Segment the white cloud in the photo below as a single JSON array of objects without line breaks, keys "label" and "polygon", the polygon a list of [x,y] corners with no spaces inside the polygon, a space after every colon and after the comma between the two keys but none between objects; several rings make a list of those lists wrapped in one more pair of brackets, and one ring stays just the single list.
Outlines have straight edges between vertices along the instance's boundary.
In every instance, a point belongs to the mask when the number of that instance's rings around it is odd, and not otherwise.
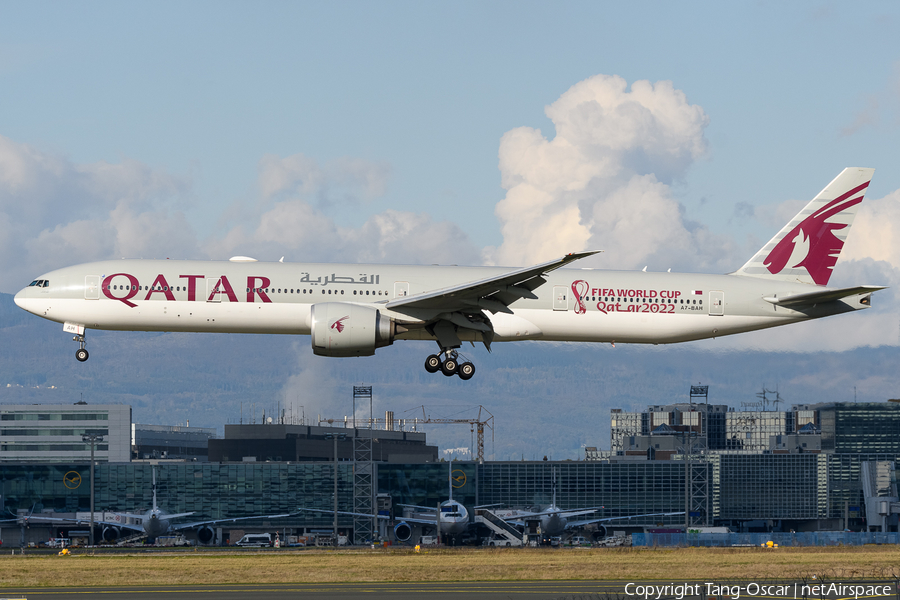
[{"label": "white cloud", "polygon": [[865,198],[860,207],[840,258],[841,261],[858,260],[869,258],[878,261],[885,261],[896,267],[900,267],[900,195],[900,189],[880,199]]},{"label": "white cloud", "polygon": [[457,224],[434,222],[428,215],[389,210],[373,215],[360,228],[345,227],[328,214],[329,205],[354,203],[384,195],[390,171],[389,165],[345,157],[320,165],[316,160],[297,154],[282,159],[268,154],[259,162],[258,198],[242,205],[237,204],[223,211],[220,222],[231,219],[237,222],[209,240],[198,240],[191,224],[177,206],[190,199],[191,181],[133,160],[79,164],[67,159],[0,136],[0,256],[9,257],[2,265],[3,292],[15,292],[43,272],[72,264],[121,257],[164,258],[226,258],[235,254],[247,254],[271,261],[287,255],[288,260],[334,262],[338,261],[477,263],[480,254]]},{"label": "white cloud", "polygon": [[321,165],[314,159],[302,154],[297,154],[282,158],[268,153],[260,160],[258,185],[262,198],[269,198],[285,192],[308,198],[315,197],[324,202],[362,198],[369,199],[381,196],[386,192],[391,167],[385,162],[373,162],[358,158],[343,157]]},{"label": "white cloud", "polygon": [[668,183],[684,175],[687,168],[707,150],[703,132],[709,120],[700,106],[688,104],[685,95],[669,82],[636,81],[629,90],[626,82],[618,76],[597,75],[576,84],[545,110],[557,130],[554,139],[548,139],[538,130],[524,126],[507,132],[501,140],[499,158],[502,184],[508,194],[495,208],[504,235],[501,247],[486,251],[487,261],[499,264],[522,264],[538,262],[564,253],[589,248],[605,249],[607,254],[593,262],[616,269],[643,266],[644,261],[655,260],[659,268],[681,265],[714,264],[723,258],[721,242],[714,254],[698,243],[709,236],[703,229],[684,222],[678,202],[672,196]]},{"label": "white cloud", "polygon": [[104,162],[77,164],[67,159],[0,136],[0,254],[11,259],[3,262],[3,281],[7,291],[16,291],[41,272],[75,263],[124,256],[158,256],[164,253],[178,252],[197,254],[195,236],[182,215],[166,207],[181,198],[190,187],[187,180],[129,159],[117,165]]}]

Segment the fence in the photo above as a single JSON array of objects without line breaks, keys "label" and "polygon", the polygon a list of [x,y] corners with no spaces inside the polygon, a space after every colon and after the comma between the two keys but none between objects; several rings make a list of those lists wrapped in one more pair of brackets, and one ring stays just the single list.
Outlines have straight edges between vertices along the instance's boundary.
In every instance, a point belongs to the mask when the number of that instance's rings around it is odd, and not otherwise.
[{"label": "fence", "polygon": [[676,533],[632,533],[632,545],[649,547],[658,546],[668,547],[687,546],[729,547],[734,546],[761,546],[770,541],[781,546],[834,546],[841,545],[852,546],[870,544],[900,544],[900,533],[846,532],[813,532],[785,533],[694,533],[690,534]]}]

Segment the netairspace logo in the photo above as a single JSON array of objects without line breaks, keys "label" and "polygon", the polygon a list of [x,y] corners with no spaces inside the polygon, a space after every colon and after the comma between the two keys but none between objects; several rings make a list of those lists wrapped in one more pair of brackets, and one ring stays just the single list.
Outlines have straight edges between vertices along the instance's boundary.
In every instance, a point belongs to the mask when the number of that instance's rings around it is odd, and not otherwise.
[{"label": "netairspace logo", "polygon": [[811,597],[822,598],[828,597],[857,600],[861,597],[870,598],[894,595],[891,585],[827,583],[811,585],[802,583],[784,584],[771,584],[749,583],[732,585],[707,582],[690,584],[667,584],[663,585],[628,583],[625,587],[625,595],[632,597],[638,597],[647,600],[658,600],[669,599],[682,600],[687,597],[702,596],[712,596],[727,597],[736,600],[742,597],[753,597],[780,598],[798,600]]}]

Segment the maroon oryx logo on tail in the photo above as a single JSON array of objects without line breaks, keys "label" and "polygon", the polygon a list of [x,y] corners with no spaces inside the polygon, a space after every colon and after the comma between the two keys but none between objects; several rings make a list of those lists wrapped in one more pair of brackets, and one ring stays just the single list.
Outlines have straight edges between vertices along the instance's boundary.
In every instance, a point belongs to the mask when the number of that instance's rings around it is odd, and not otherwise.
[{"label": "maroon oryx logo on tail", "polygon": [[869,181],[831,201],[807,217],[784,237],[778,243],[762,262],[772,274],[776,274],[787,268],[806,268],[814,282],[819,285],[826,285],[843,246],[844,242],[837,238],[834,232],[848,227],[846,223],[828,221],[833,217],[861,202]]},{"label": "maroon oryx logo on tail", "polygon": [[335,330],[340,333],[344,330],[345,326],[344,321],[349,318],[349,314],[332,322],[329,326],[329,328]]}]

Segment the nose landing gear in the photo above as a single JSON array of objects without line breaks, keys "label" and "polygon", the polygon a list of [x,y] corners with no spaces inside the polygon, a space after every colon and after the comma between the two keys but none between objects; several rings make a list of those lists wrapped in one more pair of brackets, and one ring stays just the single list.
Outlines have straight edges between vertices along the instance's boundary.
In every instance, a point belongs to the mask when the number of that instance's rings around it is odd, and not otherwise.
[{"label": "nose landing gear", "polygon": [[457,350],[446,350],[441,352],[443,359],[438,355],[434,354],[427,357],[425,363],[425,369],[430,373],[435,373],[440,371],[447,377],[457,375],[463,380],[471,379],[475,372],[475,367],[473,363],[467,361],[460,364],[458,360],[458,355]]},{"label": "nose landing gear", "polygon": [[85,348],[85,337],[82,333],[74,336],[73,341],[80,343],[80,348],[76,351],[75,356],[78,361],[81,362],[88,360],[89,356],[88,352]]}]

